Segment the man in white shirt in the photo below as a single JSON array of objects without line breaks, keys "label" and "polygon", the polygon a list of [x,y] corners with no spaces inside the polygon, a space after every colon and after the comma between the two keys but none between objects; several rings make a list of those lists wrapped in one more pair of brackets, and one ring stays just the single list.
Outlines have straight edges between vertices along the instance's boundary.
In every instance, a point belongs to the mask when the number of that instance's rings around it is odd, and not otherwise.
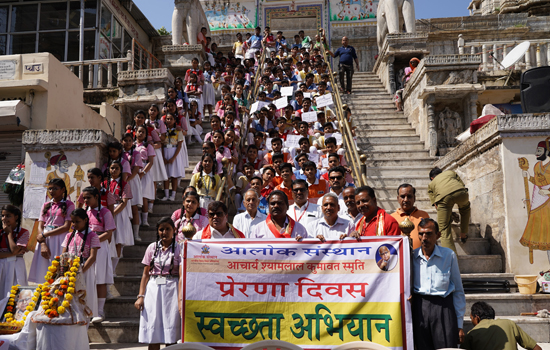
[{"label": "man in white shirt", "polygon": [[353,223],[349,220],[339,216],[338,213],[340,209],[338,196],[333,193],[327,193],[322,199],[322,203],[321,210],[323,214],[323,217],[317,220],[313,226],[311,227],[309,232],[311,237],[316,237],[323,242],[326,240],[335,240],[342,239],[346,237],[355,230]]},{"label": "man in white shirt", "polygon": [[308,202],[308,184],[306,180],[299,179],[292,182],[292,195],[295,202],[288,208],[287,214],[292,219],[306,227],[315,222],[321,215],[318,204]]},{"label": "man in white shirt", "polygon": [[207,239],[224,239],[245,238],[245,235],[240,231],[236,229],[230,224],[228,222],[228,210],[226,205],[222,202],[218,201],[213,201],[208,206],[208,212],[209,224],[205,228],[194,235],[192,239],[194,240]]},{"label": "man in white shirt", "polygon": [[246,238],[250,238],[253,227],[265,220],[267,216],[259,211],[258,208],[259,202],[260,202],[258,193],[254,189],[250,189],[245,192],[243,203],[246,209],[246,212],[239,214],[234,217],[233,224],[236,229],[240,231],[244,234]]},{"label": "man in white shirt", "polygon": [[278,238],[294,238],[298,241],[304,238],[308,238],[308,233],[303,225],[297,222],[287,215],[288,207],[288,198],[285,193],[279,190],[275,190],[268,195],[269,214],[265,221],[255,226],[252,231],[250,238],[265,238],[269,239]]},{"label": "man in white shirt", "polygon": [[[335,194],[338,199],[340,209],[339,210],[338,215],[345,217],[347,213],[347,207],[344,200],[343,196],[343,192],[346,184],[345,176],[346,172],[345,168],[339,166],[329,169],[328,174],[330,189],[329,193]],[[320,197],[317,203],[320,207],[324,197]]]},{"label": "man in white shirt", "polygon": [[343,217],[353,222],[355,227],[364,215],[358,210],[355,200],[355,188],[351,187],[346,187],[343,192],[343,197],[347,210],[346,214]]}]

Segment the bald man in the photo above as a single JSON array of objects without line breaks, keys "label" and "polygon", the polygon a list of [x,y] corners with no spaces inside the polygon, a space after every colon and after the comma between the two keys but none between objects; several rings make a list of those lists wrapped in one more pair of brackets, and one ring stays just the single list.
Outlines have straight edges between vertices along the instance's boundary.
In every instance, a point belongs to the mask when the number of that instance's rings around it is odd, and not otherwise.
[{"label": "bald man", "polygon": [[246,211],[235,216],[233,221],[234,227],[243,232],[246,238],[250,238],[250,234],[255,226],[265,220],[267,216],[259,211],[258,207],[260,200],[258,193],[254,189],[250,189],[245,192],[243,201]]}]

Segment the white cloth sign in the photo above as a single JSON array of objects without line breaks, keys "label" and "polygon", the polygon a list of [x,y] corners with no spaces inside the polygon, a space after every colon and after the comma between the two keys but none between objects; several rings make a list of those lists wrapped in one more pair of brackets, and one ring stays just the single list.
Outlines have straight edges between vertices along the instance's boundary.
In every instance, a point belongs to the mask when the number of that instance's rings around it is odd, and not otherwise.
[{"label": "white cloth sign", "polygon": [[263,101],[258,101],[254,103],[253,103],[250,110],[250,114],[251,114],[259,110],[265,106],[266,106],[270,103]]},{"label": "white cloth sign", "polygon": [[277,109],[281,109],[285,108],[288,104],[288,98],[286,97],[282,97],[282,98],[275,100],[274,103],[277,108]]},{"label": "white cloth sign", "polygon": [[313,111],[314,112],[308,112],[302,113],[302,121],[310,123],[311,122],[316,122],[317,120],[317,112]]},{"label": "white cloth sign", "polygon": [[299,148],[299,140],[303,137],[300,135],[287,135],[287,138],[285,142],[285,146],[288,148]]},{"label": "white cloth sign", "polygon": [[294,92],[294,87],[292,86],[288,86],[290,87],[282,87],[281,90],[281,95],[284,96],[292,96]]},{"label": "white cloth sign", "polygon": [[316,98],[316,105],[319,109],[320,108],[332,105],[333,103],[332,94],[324,94],[326,95],[318,96]]}]

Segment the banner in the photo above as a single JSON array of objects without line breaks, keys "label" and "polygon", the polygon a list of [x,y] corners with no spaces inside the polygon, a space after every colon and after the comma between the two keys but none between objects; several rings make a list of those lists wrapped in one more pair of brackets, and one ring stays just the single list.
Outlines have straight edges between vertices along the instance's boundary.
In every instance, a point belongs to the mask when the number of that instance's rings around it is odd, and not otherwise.
[{"label": "banner", "polygon": [[408,298],[410,294],[410,259],[408,238],[400,237],[366,237],[359,242],[354,239],[321,243],[311,239],[298,242],[292,239],[268,240],[215,240],[187,241],[183,283],[184,297],[182,331],[182,342],[200,343],[217,348],[236,348],[267,339],[283,340],[308,349],[324,349],[354,341],[371,341],[393,349],[413,349],[411,314]]}]

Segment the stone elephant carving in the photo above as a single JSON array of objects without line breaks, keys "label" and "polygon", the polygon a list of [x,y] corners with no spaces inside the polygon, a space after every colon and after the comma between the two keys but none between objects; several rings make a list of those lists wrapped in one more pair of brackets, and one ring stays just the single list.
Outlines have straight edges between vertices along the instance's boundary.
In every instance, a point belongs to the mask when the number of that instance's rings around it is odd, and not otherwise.
[{"label": "stone elephant carving", "polygon": [[203,9],[199,1],[200,0],[175,0],[175,6],[172,19],[172,45],[182,45],[184,36],[186,37],[186,42],[192,45],[197,45],[197,35],[202,27],[206,27],[209,35],[210,31],[208,21]]},{"label": "stone elephant carving", "polygon": [[414,0],[380,0],[377,11],[377,40],[380,53],[387,33],[388,34],[400,33],[404,28],[406,33],[416,33],[415,22],[415,17]]}]

